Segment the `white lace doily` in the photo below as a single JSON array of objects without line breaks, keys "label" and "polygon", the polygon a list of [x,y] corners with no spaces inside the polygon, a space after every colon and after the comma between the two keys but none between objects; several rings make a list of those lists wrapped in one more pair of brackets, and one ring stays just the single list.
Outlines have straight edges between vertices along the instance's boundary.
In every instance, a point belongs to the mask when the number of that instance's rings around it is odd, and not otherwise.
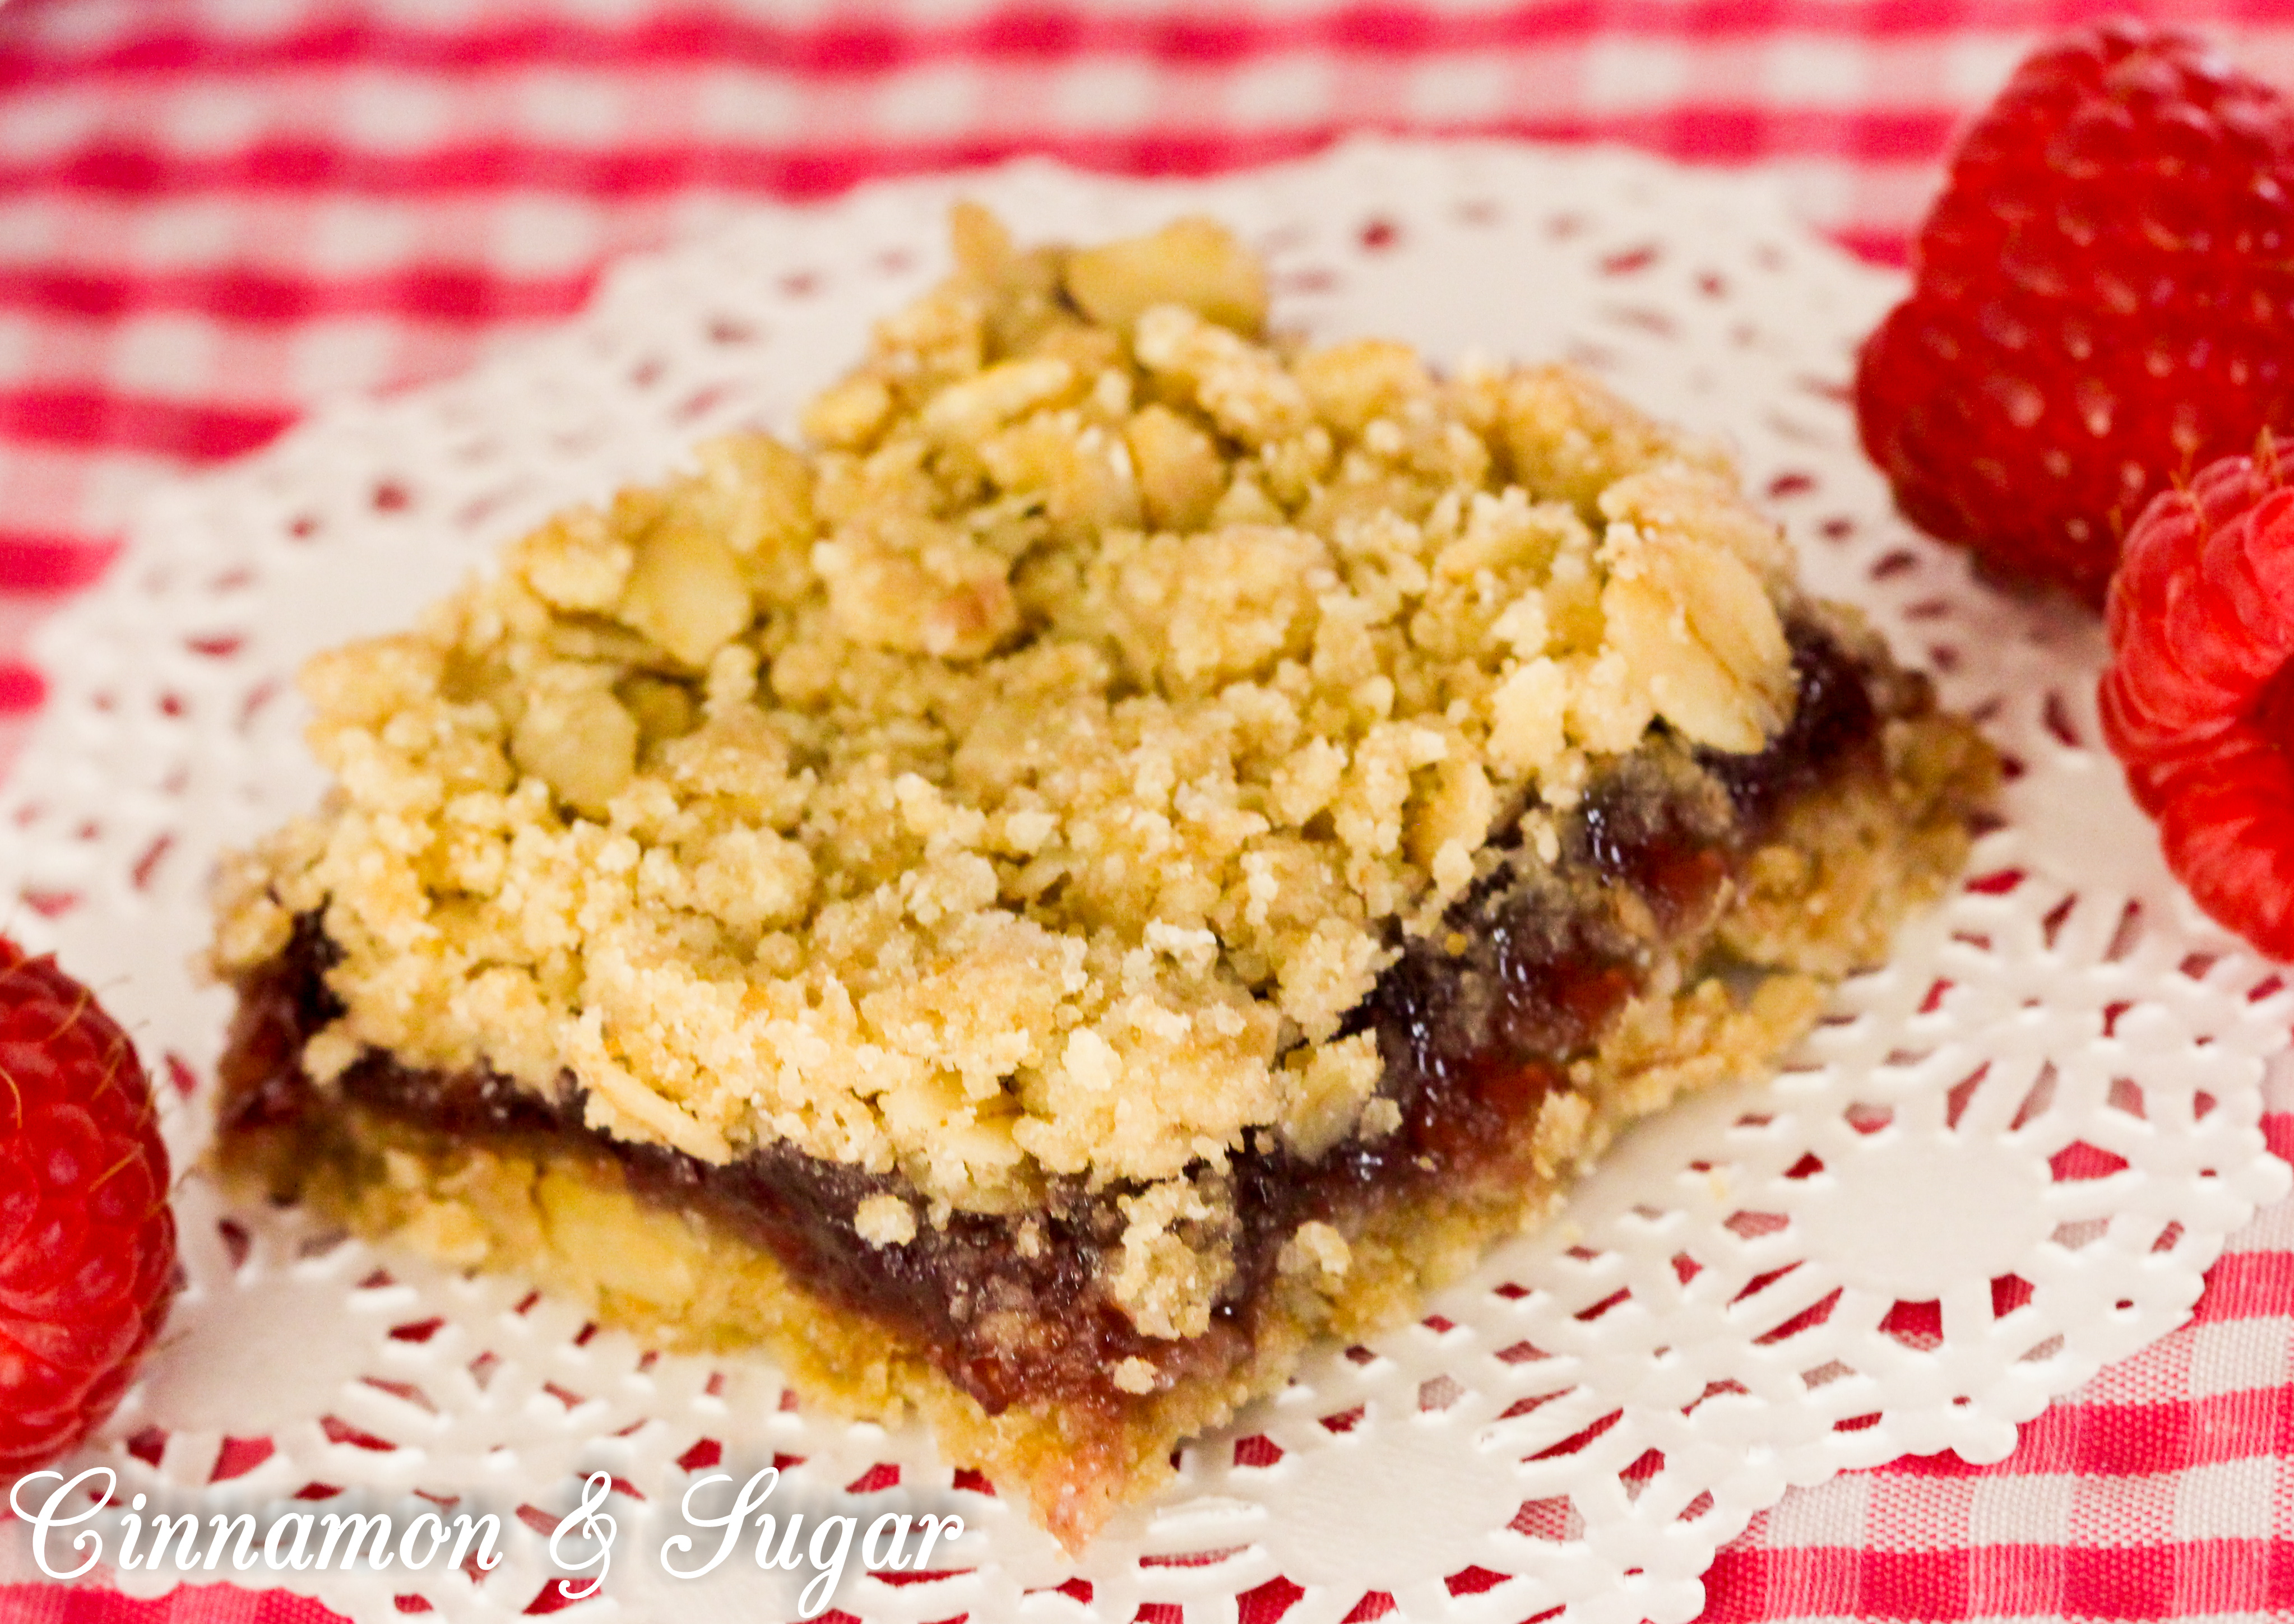
[{"label": "white lace doily", "polygon": [[[706,1581],[670,1579],[654,1560],[692,1473],[785,1464],[785,1501],[956,1509],[973,1530],[922,1581],[849,1577],[834,1604],[866,1620],[1521,1620],[1560,1606],[1582,1621],[1690,1619],[1712,1553],[1786,1488],[1916,1451],[1997,1459],[2046,1401],[2183,1321],[2226,1233],[2288,1185],[2257,1130],[2263,1060],[2287,1041],[2294,994],[2180,897],[2097,739],[2091,695],[2101,637],[2090,619],[2000,599],[1895,518],[1843,406],[1852,348],[1898,284],[1810,239],[1760,179],[1688,173],[1614,152],[1362,142],[1304,164],[1215,182],[1115,183],[1037,165],[873,188],[826,209],[760,208],[704,241],[622,267],[579,322],[454,384],[328,414],[257,457],[158,501],[107,581],[46,629],[53,698],[0,805],[0,876],[20,934],[99,987],[162,1078],[179,1165],[195,1165],[228,997],[185,971],[207,930],[202,884],[217,847],[248,840],[317,796],[289,675],[318,647],[401,625],[504,539],[564,503],[660,474],[695,437],[749,420],[789,429],[798,403],[857,357],[866,325],[937,275],[949,199],[981,197],[1028,237],[1091,239],[1207,208],[1234,223],[1270,257],[1281,321],[1318,335],[1394,334],[1436,356],[1574,357],[1654,411],[1724,436],[1798,544],[1810,587],[1859,603],[2013,758],[2005,827],[1983,838],[1965,889],[1908,931],[1889,969],[1852,983],[1783,1077],[1696,1099],[1623,1144],[1549,1233],[1509,1246],[1404,1330],[1314,1358],[1288,1391],[1185,1451],[1180,1482],[1070,1562],[1009,1502],[937,1461],[925,1438],[810,1415],[763,1363],[654,1356],[508,1279],[460,1279],[262,1212],[227,1212],[195,1172],[179,1196],[190,1285],[148,1375],[88,1458],[118,1466],[123,1489],[216,1510],[424,1492],[511,1514],[509,1561],[491,1577],[250,1573],[377,1624],[425,1603],[454,1621],[517,1615],[549,1580],[545,1535],[595,1468],[622,1480],[614,1571],[592,1617],[706,1620],[794,1616],[794,1583],[738,1558]],[[0,1540],[0,1573],[30,1571],[15,1529]],[[158,1590],[174,1573],[114,1577]]]}]

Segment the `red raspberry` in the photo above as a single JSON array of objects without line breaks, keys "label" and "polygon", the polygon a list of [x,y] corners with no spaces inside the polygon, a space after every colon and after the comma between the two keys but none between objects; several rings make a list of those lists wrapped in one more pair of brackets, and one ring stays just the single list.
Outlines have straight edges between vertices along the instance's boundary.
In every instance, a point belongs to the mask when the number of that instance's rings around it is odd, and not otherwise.
[{"label": "red raspberry", "polygon": [[2058,582],[2100,604],[2126,527],[2150,498],[2210,460],[2250,448],[2258,431],[2294,422],[2294,111],[2273,87],[2238,73],[2190,37],[2113,23],[2077,32],[2031,56],[1956,149],[1945,189],[1914,246],[1915,288],[1864,345],[1857,375],[1857,405],[1864,446],[1890,479],[1903,513],[1935,535],[1972,548],[2002,575]]},{"label": "red raspberry", "polygon": [[2105,738],[2124,764],[2135,799],[2158,821],[2168,865],[2209,914],[2274,958],[2294,961],[2294,497],[2266,436],[2256,458],[2228,457],[2204,468],[2186,491],[2168,491],[2152,503],[2131,530],[2110,593],[2107,625],[2112,656],[2098,694]]},{"label": "red raspberry", "polygon": [[0,1484],[72,1449],[110,1412],[163,1322],[175,1289],[175,1225],[167,1201],[170,1172],[146,1077],[127,1037],[84,988],[45,957],[31,961],[12,943],[0,938]]}]

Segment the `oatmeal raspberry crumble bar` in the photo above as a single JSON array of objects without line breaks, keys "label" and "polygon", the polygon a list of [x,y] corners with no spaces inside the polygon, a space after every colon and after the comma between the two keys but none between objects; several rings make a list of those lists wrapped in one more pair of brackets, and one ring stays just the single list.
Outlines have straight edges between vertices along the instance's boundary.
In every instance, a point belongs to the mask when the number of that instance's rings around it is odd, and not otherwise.
[{"label": "oatmeal raspberry crumble bar", "polygon": [[865,1416],[922,1410],[953,1459],[986,1468],[1072,1546],[1167,1473],[1174,1445],[1281,1383],[1310,1339],[1390,1323],[1491,1240],[1535,1221],[1616,1130],[1692,1086],[1764,1069],[1811,1021],[1828,980],[1883,955],[1897,922],[1956,871],[1993,759],[1847,612],[1802,597],[1779,532],[1745,503],[1725,460],[1558,367],[1436,375],[1388,342],[1307,348],[1268,333],[1258,265],[1206,221],[1096,248],[1019,250],[983,212],[958,209],[954,275],[878,329],[866,363],[810,407],[803,451],[757,433],[703,445],[692,472],[549,522],[410,631],[319,657],[303,674],[331,798],[225,870],[215,962],[239,989],[218,1154],[242,1178],[467,1266],[523,1271],[664,1344],[767,1348],[813,1399]]}]

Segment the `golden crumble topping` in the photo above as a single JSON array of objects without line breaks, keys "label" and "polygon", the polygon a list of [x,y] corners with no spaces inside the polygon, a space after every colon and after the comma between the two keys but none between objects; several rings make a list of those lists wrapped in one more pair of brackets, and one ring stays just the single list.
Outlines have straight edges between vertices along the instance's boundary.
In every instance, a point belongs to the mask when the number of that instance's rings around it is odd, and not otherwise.
[{"label": "golden crumble topping", "polygon": [[[862,1215],[871,1244],[899,1244],[931,1213],[1025,1208],[1054,1176],[1130,1187],[1115,1294],[1152,1335],[1196,1333],[1228,1265],[1215,1236],[1225,1157],[1264,1128],[1305,1156],[1395,1123],[1371,1038],[1336,1034],[1410,931],[1465,889],[1492,835],[1573,803],[1598,758],[1633,750],[1654,723],[1720,751],[1758,750],[1790,707],[1786,549],[1714,451],[1653,424],[1566,368],[1432,373],[1405,347],[1371,340],[1308,350],[1266,333],[1260,269],[1223,229],[1200,219],[1091,250],[1018,249],[981,210],[957,210],[955,273],[877,329],[868,360],[806,413],[807,452],[752,433],[703,445],[690,472],[546,524],[408,632],[321,655],[304,671],[313,746],[338,784],[325,808],[226,867],[216,963],[236,975],[280,953],[297,914],[322,909],[344,1015],[305,1052],[321,1083],[372,1049],[415,1068],[489,1068],[539,1092],[576,1076],[593,1126],[720,1163],[769,1141],[908,1178],[930,1210],[883,1197]],[[1310,1224],[1288,1266],[1344,1275],[1346,1240]]]}]

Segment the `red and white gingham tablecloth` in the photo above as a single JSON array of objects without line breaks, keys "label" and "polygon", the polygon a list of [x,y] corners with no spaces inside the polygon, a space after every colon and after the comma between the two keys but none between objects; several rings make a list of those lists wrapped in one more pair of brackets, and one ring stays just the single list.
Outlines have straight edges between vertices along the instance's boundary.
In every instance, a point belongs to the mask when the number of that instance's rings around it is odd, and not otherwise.
[{"label": "red and white gingham tablecloth", "polygon": [[[861,180],[1045,151],[1110,171],[1198,173],[1310,151],[1349,127],[1615,140],[1693,162],[1775,165],[1810,222],[1865,254],[1899,261],[1953,131],[2039,37],[2106,9],[2186,20],[2214,35],[2249,69],[2294,88],[2294,8],[2284,0],[2170,6],[2038,0],[1259,0],[1249,5],[1136,0],[0,0],[0,753],[12,747],[43,693],[22,640],[46,609],[101,573],[133,501],[182,472],[256,448],[321,399],[442,377],[579,308],[603,264],[748,198],[821,196]],[[2294,1206],[2235,1237],[2189,1326],[2047,1410],[1999,1466],[1915,1458],[1793,1493],[1722,1553],[1709,1576],[1708,1620],[2294,1618]],[[0,1590],[0,1624],[324,1624],[326,1609],[288,1595],[201,1587],[154,1604],[50,1586]],[[2294,1088],[2278,1090],[2266,1121],[2274,1145],[2294,1153]]]}]

